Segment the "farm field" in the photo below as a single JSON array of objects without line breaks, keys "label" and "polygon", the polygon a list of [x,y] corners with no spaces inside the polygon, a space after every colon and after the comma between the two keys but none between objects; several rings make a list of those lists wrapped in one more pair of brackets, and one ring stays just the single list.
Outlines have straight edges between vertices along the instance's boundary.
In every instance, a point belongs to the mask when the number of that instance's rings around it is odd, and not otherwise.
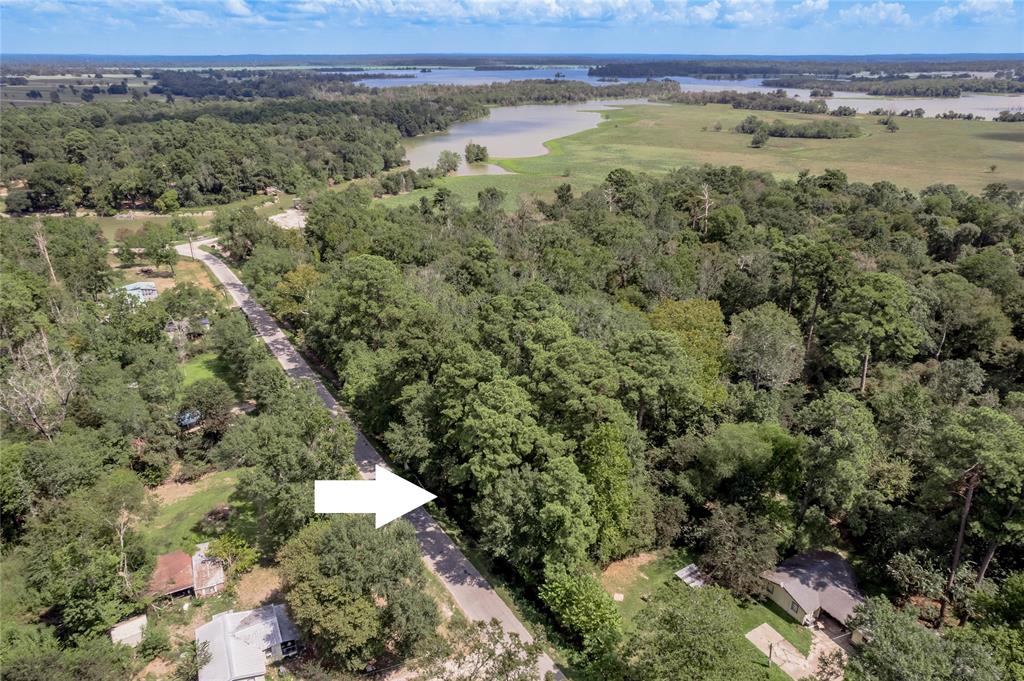
[{"label": "farm field", "polygon": [[[111,72],[98,74],[86,73],[38,76],[28,76],[28,84],[5,84],[0,90],[0,103],[18,106],[38,106],[52,104],[51,93],[56,93],[60,104],[80,105],[84,103],[81,97],[81,92],[94,86],[99,87],[101,92],[93,94],[93,102],[121,102],[132,101],[132,92],[137,91],[142,97],[151,97],[163,101],[163,95],[153,95],[147,92],[152,84],[152,80],[147,73],[140,77],[132,73]],[[106,89],[112,85],[119,85],[124,83],[129,91],[124,94],[109,94]],[[37,98],[28,96],[31,91],[37,91],[41,96]]]},{"label": "farm field", "polygon": [[[490,185],[507,192],[507,207],[513,207],[519,194],[548,193],[565,181],[582,190],[601,181],[612,168],[619,167],[651,173],[662,173],[677,167],[705,164],[732,165],[770,172],[781,178],[795,178],[803,169],[819,174],[826,168],[841,168],[852,181],[872,182],[886,180],[917,190],[936,183],[954,183],[977,194],[987,184],[1004,181],[1011,189],[1024,190],[1024,125],[981,121],[898,118],[899,132],[888,133],[875,116],[857,116],[853,119],[863,130],[861,137],[846,139],[771,138],[763,149],[750,148],[750,135],[732,133],[732,129],[749,115],[793,124],[827,116],[743,110],[724,105],[695,106],[675,104],[671,105],[634,105],[603,112],[605,120],[596,128],[547,142],[548,155],[525,158],[491,160],[514,174],[449,177],[438,182],[468,201],[475,201],[477,192]],[[432,195],[434,187],[383,200],[398,205],[416,203],[422,195]],[[713,131],[717,122],[722,131]]]}]

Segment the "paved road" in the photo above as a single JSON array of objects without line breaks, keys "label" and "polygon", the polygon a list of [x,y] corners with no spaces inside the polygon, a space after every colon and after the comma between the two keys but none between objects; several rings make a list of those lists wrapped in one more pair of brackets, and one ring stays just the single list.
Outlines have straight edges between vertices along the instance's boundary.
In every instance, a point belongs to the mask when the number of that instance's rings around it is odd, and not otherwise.
[{"label": "paved road", "polygon": [[[464,613],[473,620],[487,621],[493,618],[502,623],[505,631],[517,633],[525,641],[532,642],[532,637],[519,620],[450,538],[424,509],[420,508],[404,516],[414,527],[425,564],[443,583]],[[206,265],[249,319],[257,334],[262,338],[289,376],[310,381],[329,410],[335,415],[348,420],[347,415],[321,380],[290,342],[276,322],[265,309],[252,299],[247,288],[220,259],[199,249],[213,243],[215,238],[193,242],[194,257]],[[356,435],[354,458],[363,479],[373,478],[375,464],[385,465],[381,456],[353,422]],[[550,657],[545,654],[540,659],[541,674],[551,670],[563,679]],[[190,246],[186,244],[175,247],[181,256],[191,257]]]}]

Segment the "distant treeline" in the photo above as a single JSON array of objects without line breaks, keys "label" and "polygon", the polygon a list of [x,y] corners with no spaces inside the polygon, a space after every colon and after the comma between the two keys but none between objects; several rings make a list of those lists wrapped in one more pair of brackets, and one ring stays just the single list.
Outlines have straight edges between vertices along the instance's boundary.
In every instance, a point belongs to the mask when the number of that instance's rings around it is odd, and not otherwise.
[{"label": "distant treeline", "polygon": [[230,70],[210,70],[203,71],[154,71],[152,77],[157,81],[149,90],[153,93],[200,99],[213,97],[230,99],[273,98],[283,98],[309,95],[317,91],[354,92],[350,84],[369,78],[409,78],[413,76],[361,71],[355,72],[322,72],[318,70],[272,71]]},{"label": "distant treeline", "polygon": [[802,123],[787,123],[780,120],[775,120],[770,123],[761,119],[754,115],[750,115],[735,128],[736,132],[746,134],[754,134],[763,129],[769,137],[791,138],[834,139],[858,137],[862,131],[856,124],[831,120],[819,120]]},{"label": "distant treeline", "polygon": [[326,68],[349,67],[409,67],[440,66],[473,68],[479,65],[590,66],[607,71],[595,74],[634,77],[660,77],[674,75],[796,74],[851,75],[859,72],[886,73],[941,71],[1000,71],[1024,68],[1024,58],[1017,53],[990,54],[829,56],[705,55],[557,54],[438,54],[290,55],[105,55],[3,54],[4,74],[57,74],[77,70],[155,68],[165,69],[245,66],[280,67],[308,66]]},{"label": "distant treeline", "polygon": [[1024,68],[1024,62],[1019,58],[972,59],[952,61],[933,60],[875,61],[863,58],[843,60],[704,59],[682,60],[659,60],[624,62],[615,62],[589,68],[588,73],[593,76],[644,78],[678,77],[683,76],[701,77],[712,75],[778,76],[792,74],[810,74],[835,77],[846,76],[864,72],[875,74],[897,74],[906,72],[951,71],[1000,71]]},{"label": "distant treeline", "polygon": [[[202,72],[178,71],[157,71],[152,75],[157,81],[150,92],[199,99],[279,99],[297,97],[314,98],[323,95],[356,99],[387,101],[417,99],[422,100],[437,96],[456,97],[462,100],[478,100],[489,105],[511,105],[529,102],[548,103],[561,103],[601,98],[640,97],[676,92],[679,88],[676,83],[625,83],[598,89],[587,83],[557,79],[535,79],[479,86],[423,85],[411,82],[408,87],[389,92],[356,84],[361,80],[372,78],[407,79],[413,76],[365,72],[348,72],[328,73],[306,70],[284,71],[228,71],[211,70]],[[403,134],[413,135],[431,131],[403,128]],[[508,70],[503,67],[487,67],[488,70]]]},{"label": "distant treeline", "polygon": [[661,97],[661,101],[694,105],[719,104],[730,104],[733,108],[742,109],[807,113],[828,113],[827,103],[821,99],[805,101],[790,97],[782,89],[770,93],[726,91],[710,92],[679,91]]},{"label": "distant treeline", "polygon": [[473,70],[482,72],[493,71],[523,71],[536,70],[539,66],[529,66],[505,64],[485,64],[475,66]]},{"label": "distant treeline", "polygon": [[509,106],[528,103],[554,104],[590,101],[596,99],[631,98],[653,97],[663,99],[680,94],[679,84],[673,81],[628,82],[597,86],[579,81],[560,79],[530,79],[515,81],[472,86],[456,85],[423,85],[391,88],[379,91],[382,96],[398,98],[414,94],[423,98],[448,97],[470,100],[490,106]]},{"label": "distant treeline", "polygon": [[820,89],[834,89],[857,92],[880,96],[953,97],[959,97],[962,92],[1013,93],[1024,92],[1024,81],[1001,78],[938,78],[934,77],[873,79],[857,78],[841,81],[827,80],[797,76],[766,79],[763,84],[770,87],[787,88]]}]

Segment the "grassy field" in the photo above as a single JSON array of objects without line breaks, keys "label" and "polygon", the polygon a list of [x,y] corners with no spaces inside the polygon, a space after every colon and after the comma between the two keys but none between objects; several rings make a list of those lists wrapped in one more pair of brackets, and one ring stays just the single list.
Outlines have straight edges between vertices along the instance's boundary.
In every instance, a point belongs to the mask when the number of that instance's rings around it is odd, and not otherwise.
[{"label": "grassy field", "polygon": [[237,390],[227,366],[219,356],[212,352],[206,352],[192,358],[180,366],[184,375],[182,387],[186,387],[200,380],[208,378],[220,378]]},{"label": "grassy field", "polygon": [[149,281],[155,284],[160,294],[178,284],[187,283],[192,283],[202,288],[216,292],[226,297],[224,290],[215,280],[205,266],[200,262],[185,258],[175,264],[173,276],[170,269],[161,269],[148,273],[142,273],[140,269],[147,268],[154,269],[149,263],[127,267],[120,264],[116,257],[109,255],[108,260],[123,284],[128,284],[143,281]]},{"label": "grassy field", "polygon": [[[689,588],[674,576],[675,572],[693,561],[688,551],[679,550],[652,554],[646,554],[614,563],[605,570],[601,577],[602,584],[611,595],[620,594],[623,599],[615,601],[623,618],[624,628],[627,634],[635,629],[637,620],[650,596],[664,585],[669,584],[671,588]],[[767,659],[755,646],[743,638],[746,633],[764,623],[768,623],[805,655],[809,652],[812,638],[810,630],[792,621],[776,607],[770,607],[760,603],[736,605],[740,628],[735,635],[742,640],[743,656],[750,666],[765,670],[770,681],[786,681],[790,678],[777,667],[767,668]]]},{"label": "grassy field", "polygon": [[237,483],[238,470],[233,470],[214,473],[194,483],[194,489],[188,489],[186,494],[182,494],[172,502],[160,505],[155,516],[144,525],[144,537],[154,552],[162,553],[178,549],[190,550],[196,542],[207,539],[198,533],[198,525],[210,511],[227,502]]},{"label": "grassy field", "polygon": [[[94,95],[93,102],[122,102],[131,101],[133,90],[147,98],[151,97],[159,101],[164,101],[164,95],[150,95],[147,90],[152,86],[152,80],[146,73],[140,78],[131,73],[102,73],[102,78],[95,78],[93,73],[35,76],[28,76],[28,85],[5,85],[0,88],[0,103],[18,106],[38,106],[51,104],[50,92],[57,92],[61,104],[80,105],[84,103],[79,94],[83,89],[99,86],[103,91]],[[110,85],[121,84],[123,80],[129,89],[128,94],[109,94],[105,91]],[[43,97],[36,99],[30,98],[27,93],[33,90],[38,91]],[[77,92],[72,91],[73,87]]]},{"label": "grassy field", "polygon": [[[282,193],[273,198],[263,195],[256,195],[230,203],[217,206],[205,206],[183,209],[178,214],[193,216],[201,230],[209,226],[217,210],[247,206],[255,207],[257,213],[265,217],[275,214],[292,207],[295,195]],[[170,221],[173,215],[159,215],[144,211],[134,211],[120,214],[122,217],[110,216],[91,216],[87,219],[96,221],[100,226],[104,236],[109,242],[117,241],[117,233],[121,230],[135,231],[142,228],[145,223],[150,222],[162,224]]]},{"label": "grassy field", "polygon": [[[605,112],[605,119],[597,128],[547,142],[548,155],[516,159],[499,159],[495,162],[516,175],[490,175],[446,178],[440,181],[467,201],[475,201],[478,190],[492,185],[508,193],[507,205],[514,206],[519,195],[529,193],[547,194],[564,181],[581,190],[602,181],[609,170],[619,167],[659,174],[677,167],[705,164],[730,165],[771,172],[780,178],[795,178],[802,169],[818,173],[829,167],[843,169],[853,181],[873,182],[884,179],[917,190],[934,183],[954,183],[975,193],[991,182],[1004,182],[1014,189],[1024,190],[1024,125],[973,121],[899,118],[900,131],[889,134],[874,116],[855,117],[864,134],[850,139],[812,139],[772,138],[762,150],[749,147],[750,137],[729,131],[751,113],[769,121],[777,118],[790,123],[829,117],[810,115],[738,110],[725,105],[635,105]],[[433,188],[383,200],[397,205],[415,203],[421,195],[433,195]],[[721,132],[713,132],[716,122],[722,125]]]}]

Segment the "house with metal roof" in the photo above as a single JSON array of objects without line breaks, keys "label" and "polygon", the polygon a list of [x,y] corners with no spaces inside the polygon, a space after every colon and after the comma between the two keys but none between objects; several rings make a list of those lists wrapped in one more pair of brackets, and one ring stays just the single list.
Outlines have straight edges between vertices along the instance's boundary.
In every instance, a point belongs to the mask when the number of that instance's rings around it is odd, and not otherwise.
[{"label": "house with metal roof", "polygon": [[213,595],[223,590],[225,583],[225,573],[221,562],[206,555],[209,548],[209,542],[205,542],[196,545],[196,553],[192,555],[193,589],[196,597],[203,597]]},{"label": "house with metal roof", "polygon": [[225,574],[221,562],[208,556],[209,542],[196,544],[196,552],[191,556],[183,551],[176,551],[158,556],[155,569],[145,593],[150,596],[174,598],[184,596],[203,597],[213,595],[223,590],[225,585]]},{"label": "house with metal roof", "polygon": [[193,589],[192,561],[191,556],[183,551],[178,550],[170,553],[159,555],[156,561],[156,566],[148,584],[146,595],[157,597],[176,597],[190,595]]},{"label": "house with metal roof", "polygon": [[128,284],[120,288],[130,296],[137,299],[140,302],[147,302],[157,298],[158,292],[155,283],[142,281]]},{"label": "house with metal roof", "polygon": [[855,607],[864,601],[864,596],[858,587],[855,573],[851,565],[841,556],[833,552],[819,550],[796,555],[781,562],[774,569],[763,572],[760,577],[764,580],[766,595],[791,617],[804,625],[809,625],[820,619],[830,617],[845,627]]},{"label": "house with metal roof", "polygon": [[196,632],[197,645],[206,645],[210,660],[199,670],[198,681],[265,681],[267,662],[278,662],[297,653],[298,632],[287,616],[285,608],[282,604],[270,604],[257,609],[240,612],[229,611],[215,615],[211,621],[198,628]]}]

